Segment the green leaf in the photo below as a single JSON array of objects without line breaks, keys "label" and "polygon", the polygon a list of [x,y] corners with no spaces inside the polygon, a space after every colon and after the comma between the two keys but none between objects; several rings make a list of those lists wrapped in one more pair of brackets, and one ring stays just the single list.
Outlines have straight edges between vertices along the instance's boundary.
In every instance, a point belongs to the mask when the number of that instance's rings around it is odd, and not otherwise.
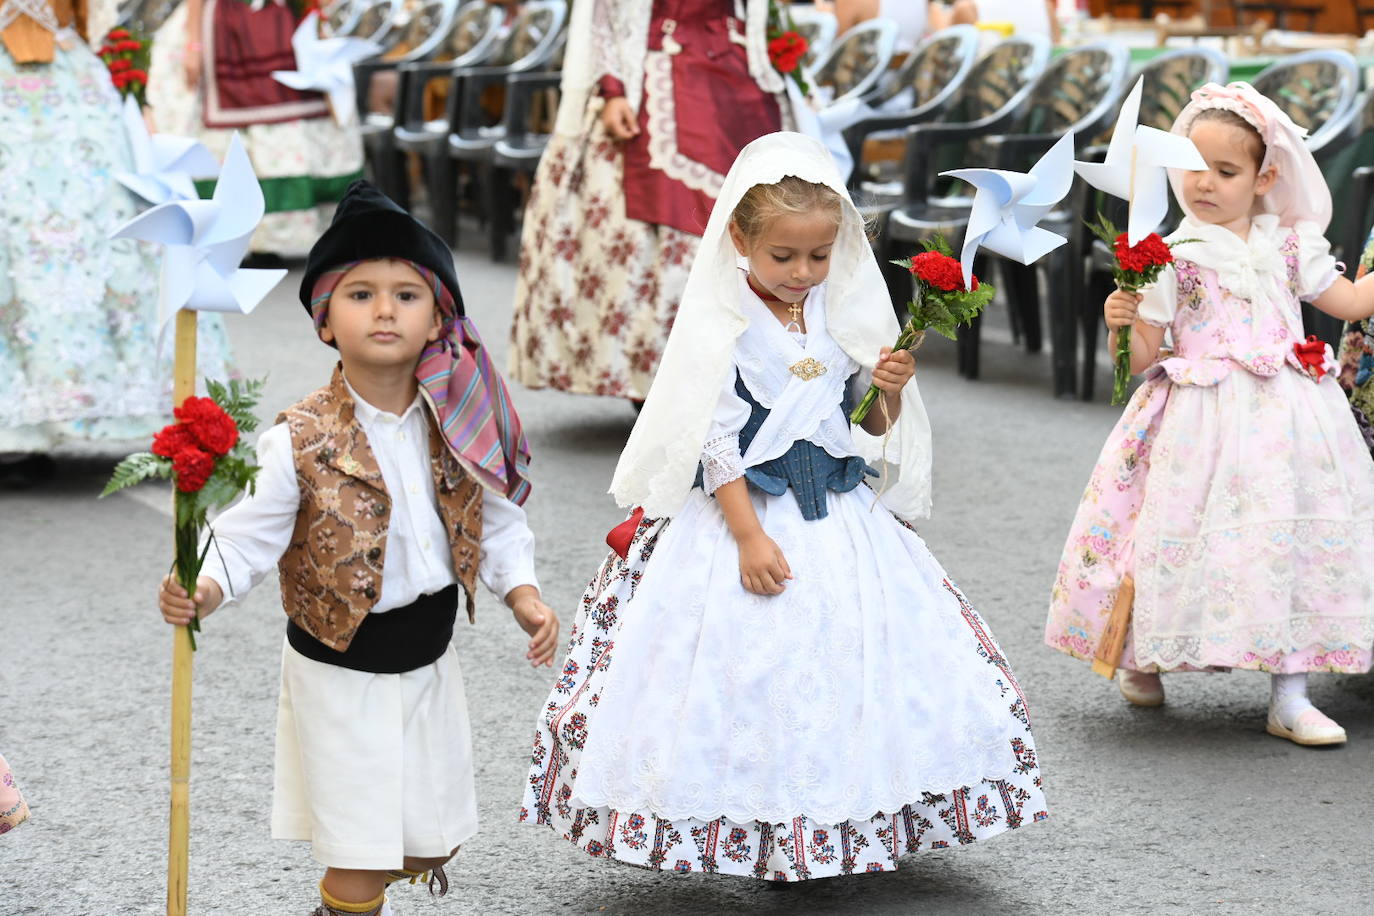
[{"label": "green leaf", "polygon": [[99,498],[104,497],[152,477],[169,478],[171,473],[171,461],[146,451],[129,455],[118,464]]},{"label": "green leaf", "polygon": [[206,388],[209,395],[234,421],[241,433],[250,433],[258,427],[258,420],[252,411],[260,399],[266,379],[254,379],[246,381],[232,378],[227,385],[212,379],[206,378]]}]

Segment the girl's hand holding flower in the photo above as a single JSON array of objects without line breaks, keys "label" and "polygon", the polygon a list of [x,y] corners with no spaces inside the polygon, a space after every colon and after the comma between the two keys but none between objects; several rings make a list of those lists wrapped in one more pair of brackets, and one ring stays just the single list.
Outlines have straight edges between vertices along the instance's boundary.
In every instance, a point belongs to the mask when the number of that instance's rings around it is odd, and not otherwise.
[{"label": "girl's hand holding flower", "polygon": [[915,374],[915,357],[909,350],[898,350],[894,352],[891,347],[882,347],[880,352],[873,378],[873,384],[889,395],[897,395]]},{"label": "girl's hand holding flower", "polygon": [[1119,289],[1107,297],[1104,306],[1104,315],[1108,328],[1113,331],[1133,326],[1136,320],[1139,305],[1143,298],[1140,293]]}]

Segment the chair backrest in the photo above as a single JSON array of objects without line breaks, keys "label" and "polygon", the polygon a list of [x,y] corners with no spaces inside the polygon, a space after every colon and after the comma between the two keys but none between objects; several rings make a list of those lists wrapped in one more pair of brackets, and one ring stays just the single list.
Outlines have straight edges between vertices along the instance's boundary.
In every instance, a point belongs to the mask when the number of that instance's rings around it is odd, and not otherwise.
[{"label": "chair backrest", "polygon": [[[116,18],[115,25],[122,27],[143,35],[152,36],[178,6],[180,0],[132,0],[119,6]],[[104,36],[92,36],[92,40]]]},{"label": "chair backrest", "polygon": [[434,52],[435,59],[449,60],[456,66],[471,66],[486,63],[499,47],[504,14],[501,8],[482,2],[466,2],[458,8],[451,27]]},{"label": "chair backrest", "polygon": [[492,65],[507,67],[515,73],[531,70],[548,62],[566,39],[564,30],[568,8],[565,0],[536,0],[524,4],[500,50],[491,61]]},{"label": "chair backrest", "polygon": [[1095,136],[1116,117],[1129,70],[1129,50],[1118,42],[1101,42],[1072,48],[1052,61],[1031,87],[1030,94],[1018,119],[1017,133],[1056,134],[1075,132],[1085,139]]},{"label": "chair backrest", "polygon": [[949,104],[957,95],[977,61],[980,38],[978,30],[970,25],[957,25],[928,36],[911,53],[892,79],[865,99],[869,104],[878,107],[902,94],[901,106],[911,110],[926,111]]},{"label": "chair backrest", "polygon": [[1336,50],[1321,50],[1301,53],[1269,66],[1254,78],[1253,85],[1258,91],[1272,100],[1298,125],[1310,130],[1309,144],[1325,143],[1323,132],[1327,130],[1339,131],[1343,125],[1338,122],[1353,104],[1360,85],[1360,70],[1355,58],[1347,52]]},{"label": "chair backrest", "polygon": [[408,49],[398,60],[405,61],[427,60],[439,50],[452,27],[459,8],[459,0],[431,0],[416,11],[400,32],[398,46]]},{"label": "chair backrest", "polygon": [[395,44],[395,16],[400,5],[399,0],[377,0],[362,8],[350,34],[356,37],[371,40],[382,46],[385,51]]},{"label": "chair backrest", "polygon": [[844,33],[826,55],[809,74],[812,84],[830,90],[829,104],[844,99],[863,95],[875,85],[890,64],[898,34],[898,25],[891,20],[879,18],[860,23]]},{"label": "chair backrest", "polygon": [[334,0],[323,6],[321,13],[329,36],[341,36],[350,34],[349,29],[354,26],[357,18],[356,12],[359,5],[355,0]]},{"label": "chair backrest", "polygon": [[809,69],[828,52],[835,40],[838,29],[838,22],[834,14],[818,11],[813,8],[799,8],[790,11],[792,22],[796,29],[808,43],[808,49],[801,62],[802,66]]},{"label": "chair backrest", "polygon": [[1035,81],[1046,68],[1052,50],[1048,38],[1040,35],[1012,36],[998,43],[977,59],[951,104],[944,120],[957,123],[974,122],[1003,112],[1022,104]]},{"label": "chair backrest", "polygon": [[[1140,107],[1140,124],[1167,131],[1190,100],[1194,90],[1209,82],[1224,83],[1230,67],[1225,55],[1215,49],[1205,48],[1186,48],[1166,52],[1146,63],[1135,76],[1145,80]],[[1137,78],[1132,78],[1127,84],[1127,92],[1135,83]]]}]

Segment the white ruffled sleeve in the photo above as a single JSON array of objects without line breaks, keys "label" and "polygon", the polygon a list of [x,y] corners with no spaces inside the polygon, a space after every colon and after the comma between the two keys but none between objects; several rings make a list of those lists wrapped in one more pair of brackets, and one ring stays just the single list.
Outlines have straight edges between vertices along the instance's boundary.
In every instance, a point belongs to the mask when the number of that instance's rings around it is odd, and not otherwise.
[{"label": "white ruffled sleeve", "polygon": [[1293,227],[1299,239],[1298,295],[1301,300],[1311,301],[1321,296],[1340,275],[1335,258],[1330,254],[1330,244],[1315,222],[1300,221]]},{"label": "white ruffled sleeve", "polygon": [[727,382],[720,394],[702,450],[703,487],[708,496],[721,486],[744,476],[744,469],[739,442],[739,433],[749,418],[751,411],[749,404],[735,392],[736,371],[728,372]]},{"label": "white ruffled sleeve", "polygon": [[1142,297],[1138,312],[1138,320],[1156,327],[1167,328],[1172,324],[1177,308],[1177,273],[1171,268],[1165,268],[1160,274],[1156,283],[1141,291]]}]

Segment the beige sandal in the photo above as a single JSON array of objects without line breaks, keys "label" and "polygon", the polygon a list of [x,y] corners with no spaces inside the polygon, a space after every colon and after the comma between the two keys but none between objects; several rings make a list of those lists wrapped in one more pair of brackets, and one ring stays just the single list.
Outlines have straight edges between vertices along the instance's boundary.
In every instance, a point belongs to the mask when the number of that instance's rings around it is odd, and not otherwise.
[{"label": "beige sandal", "polygon": [[1301,746],[1319,746],[1336,745],[1346,743],[1347,737],[1345,730],[1315,707],[1309,706],[1298,714],[1291,728],[1284,726],[1271,708],[1268,714],[1266,730],[1269,734],[1289,740]]},{"label": "beige sandal", "polygon": [[1160,675],[1156,673],[1132,671],[1125,669],[1118,669],[1118,687],[1124,698],[1133,705],[1141,707],[1158,707],[1164,703],[1165,696]]}]

